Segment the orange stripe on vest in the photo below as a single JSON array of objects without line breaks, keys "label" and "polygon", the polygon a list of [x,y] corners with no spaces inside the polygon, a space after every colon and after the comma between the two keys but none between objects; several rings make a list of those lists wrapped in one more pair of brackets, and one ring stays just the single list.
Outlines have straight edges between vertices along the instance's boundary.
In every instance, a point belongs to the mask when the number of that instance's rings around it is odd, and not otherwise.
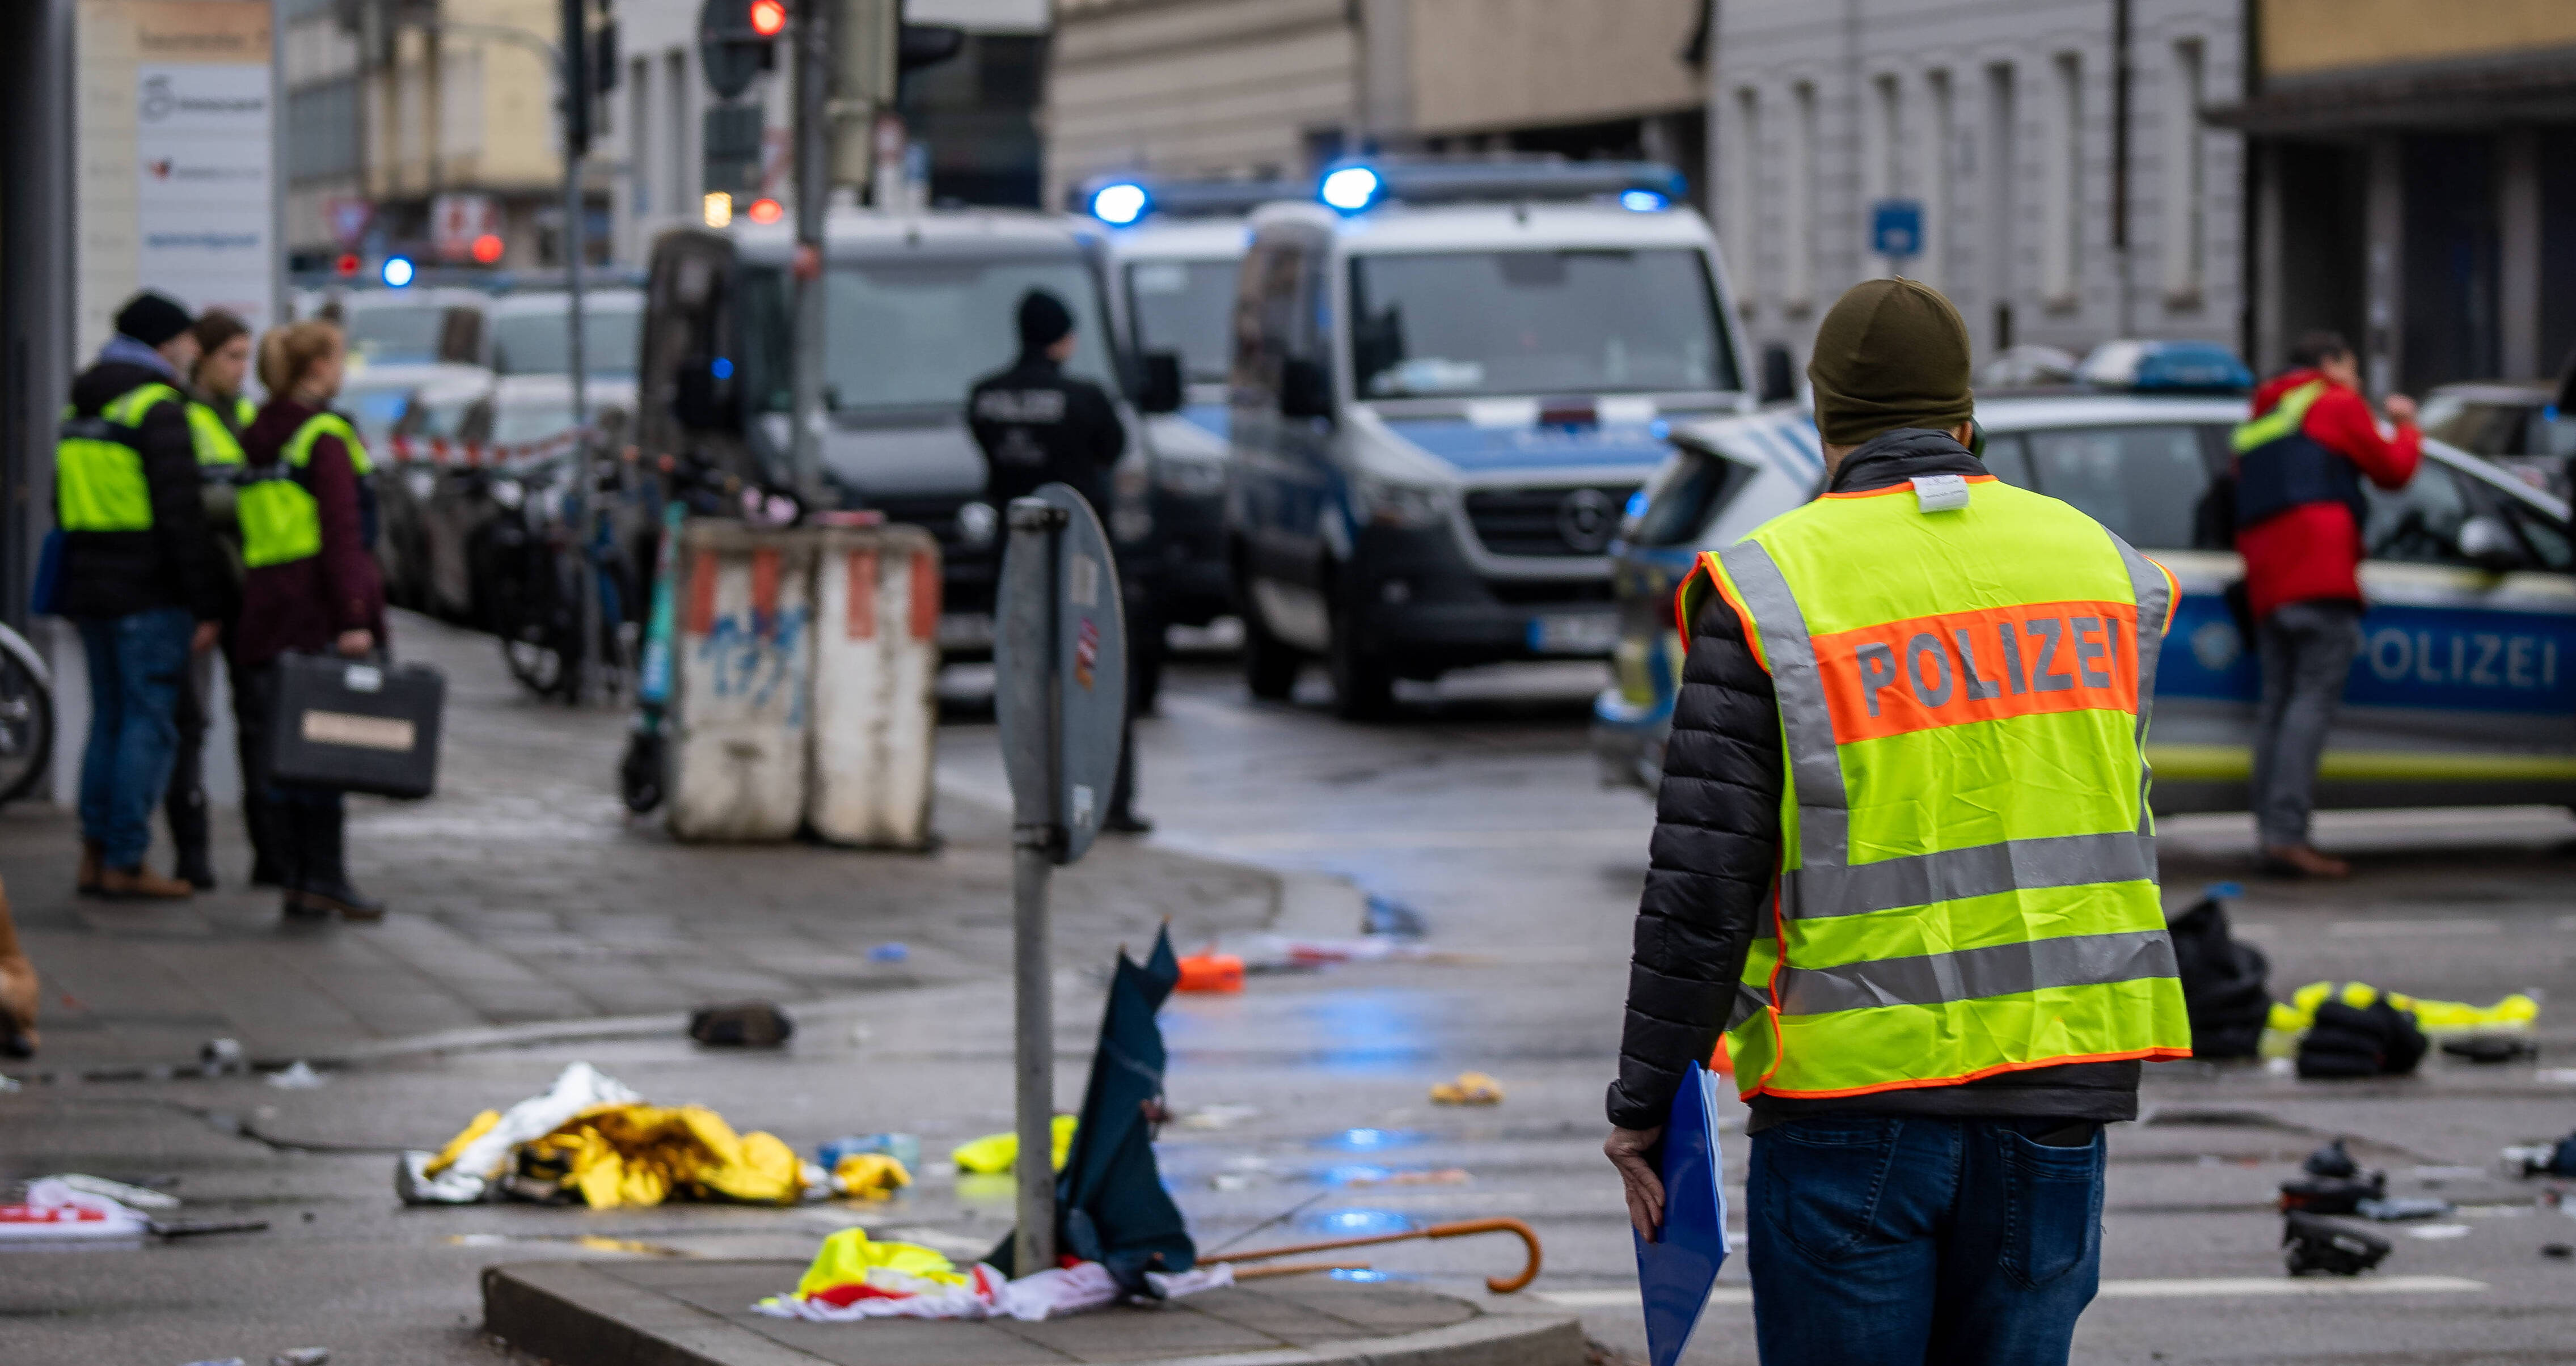
[{"label": "orange stripe on vest", "polygon": [[2111,710],[2135,715],[2138,702],[2133,646],[2136,608],[2130,603],[2075,601],[1923,616],[1814,638],[1816,658],[1838,745],[1971,722],[2080,710]]}]

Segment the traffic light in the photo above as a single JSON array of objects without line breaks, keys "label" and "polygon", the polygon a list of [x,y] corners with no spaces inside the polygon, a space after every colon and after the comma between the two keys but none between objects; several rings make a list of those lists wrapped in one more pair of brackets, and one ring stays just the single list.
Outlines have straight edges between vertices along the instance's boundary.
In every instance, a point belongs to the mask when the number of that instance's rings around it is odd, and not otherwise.
[{"label": "traffic light", "polygon": [[785,33],[790,16],[786,0],[703,0],[699,23],[701,66],[710,88],[719,99],[732,100],[746,91],[759,72],[774,68],[776,41]]}]

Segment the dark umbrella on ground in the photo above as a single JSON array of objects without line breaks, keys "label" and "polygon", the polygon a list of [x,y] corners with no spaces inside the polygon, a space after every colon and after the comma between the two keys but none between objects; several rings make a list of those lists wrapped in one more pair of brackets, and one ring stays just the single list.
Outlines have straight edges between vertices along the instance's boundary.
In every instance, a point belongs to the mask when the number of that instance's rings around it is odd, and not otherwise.
[{"label": "dark umbrella on ground", "polygon": [[[1195,1247],[1182,1216],[1162,1184],[1151,1143],[1161,1118],[1165,1050],[1155,1015],[1178,981],[1179,968],[1165,929],[1143,967],[1121,951],[1105,1007],[1101,1033],[1072,1145],[1057,1187],[1059,1250],[1083,1260],[1099,1261],[1129,1293],[1151,1294],[1143,1273],[1189,1271],[1195,1264]],[[1012,1240],[1007,1237],[988,1260],[1009,1275],[1026,1274],[1010,1264]]]}]

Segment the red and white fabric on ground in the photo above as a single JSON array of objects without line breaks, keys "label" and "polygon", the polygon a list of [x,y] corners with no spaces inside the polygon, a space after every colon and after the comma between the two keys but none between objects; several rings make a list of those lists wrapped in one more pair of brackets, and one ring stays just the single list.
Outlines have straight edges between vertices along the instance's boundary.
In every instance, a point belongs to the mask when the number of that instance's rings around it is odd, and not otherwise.
[{"label": "red and white fabric on ground", "polygon": [[0,1205],[0,1241],[138,1238],[150,1231],[147,1218],[110,1197],[77,1190],[61,1181],[49,1178],[30,1182],[22,1204]]}]

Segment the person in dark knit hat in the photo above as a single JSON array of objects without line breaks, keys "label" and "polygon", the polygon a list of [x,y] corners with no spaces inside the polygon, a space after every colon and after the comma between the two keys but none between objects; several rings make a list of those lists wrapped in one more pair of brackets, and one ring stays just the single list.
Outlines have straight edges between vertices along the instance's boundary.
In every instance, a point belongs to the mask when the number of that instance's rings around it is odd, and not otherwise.
[{"label": "person in dark knit hat", "polygon": [[151,813],[161,800],[177,750],[177,694],[192,653],[212,647],[224,608],[212,577],[203,572],[210,547],[186,406],[187,375],[199,352],[188,310],[167,296],[147,291],[130,300],[115,316],[117,333],[73,384],[56,460],[55,508],[62,537],[51,610],[74,621],[84,644],[91,712],[79,788],[83,847],[77,886],[84,895],[174,899],[191,894],[189,883],[147,869]]},{"label": "person in dark knit hat", "polygon": [[[1081,493],[1106,523],[1113,519],[1111,471],[1125,450],[1125,430],[1110,396],[1100,385],[1064,372],[1079,340],[1075,317],[1062,299],[1041,287],[1024,292],[1014,311],[1019,354],[1010,367],[977,380],[967,393],[967,422],[989,468],[985,498],[997,513],[1047,483],[1063,482]],[[1151,825],[1132,812],[1132,745],[1122,745],[1121,765],[1103,829],[1124,833],[1144,833]],[[1126,587],[1130,629],[1129,714],[1134,712],[1137,655],[1150,644],[1137,638],[1158,620],[1131,581]]]},{"label": "person in dark knit hat", "polygon": [[[1852,288],[1820,323],[1809,370],[1826,468],[1825,493],[1696,566],[1678,598],[1691,635],[1667,745],[1606,1145],[1641,1236],[1657,1237],[1666,1194],[1650,1157],[1690,1068],[1724,1042],[1748,1110],[1747,1221],[1759,1357],[1768,1366],[1860,1361],[2065,1362],[2075,1323],[2099,1282],[2103,1123],[2135,1119],[2142,1059],[2189,1056],[2189,1030],[2139,825],[2146,796],[2138,699],[2172,601],[2171,579],[2073,507],[1993,480],[1974,453],[1969,336],[1950,301],[1917,281],[1879,278]],[[2134,601],[2135,635],[2111,609]]]}]

